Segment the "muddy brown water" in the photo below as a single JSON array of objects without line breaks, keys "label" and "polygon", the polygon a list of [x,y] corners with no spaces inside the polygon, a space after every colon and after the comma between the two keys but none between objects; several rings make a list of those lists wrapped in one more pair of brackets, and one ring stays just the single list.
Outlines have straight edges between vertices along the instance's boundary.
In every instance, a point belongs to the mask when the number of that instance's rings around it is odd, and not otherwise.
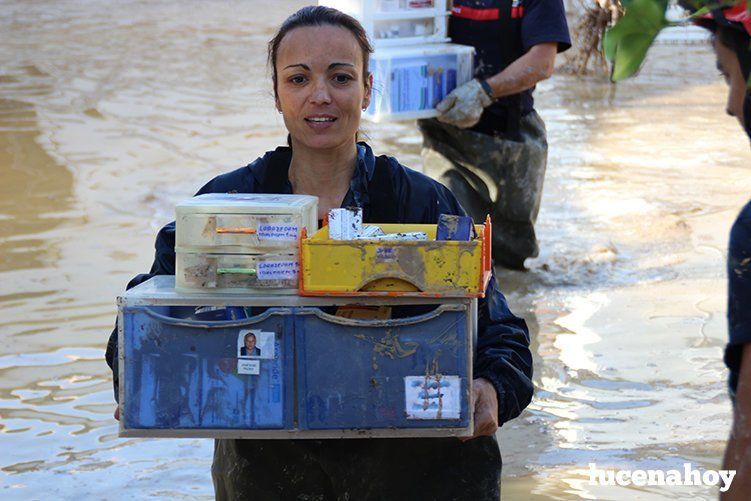
[{"label": "muddy brown water", "polygon": [[[135,2],[8,0],[0,2],[0,439],[0,483],[3,499],[148,497],[204,499],[213,495],[210,480],[211,440],[119,440],[114,419],[110,375],[102,356],[116,310],[114,300],[131,276],[149,268],[156,229],[172,218],[173,206],[218,173],[243,165],[286,139],[282,123],[273,106],[263,47],[280,21],[302,2]],[[616,469],[679,468],[688,461],[698,468],[718,468],[731,417],[721,356],[726,335],[724,266],[727,232],[736,213],[751,194],[751,157],[747,141],[734,120],[723,115],[725,89],[706,44],[657,46],[639,78],[614,87],[600,80],[557,76],[539,87],[536,100],[549,129],[550,161],[539,225],[542,252],[526,273],[498,272],[513,310],[528,320],[533,336],[538,394],[529,409],[501,429],[505,498],[708,499],[717,495],[713,487],[598,487],[588,485],[587,464]],[[419,166],[420,135],[412,122],[365,126],[375,150],[392,154],[408,165]]]}]

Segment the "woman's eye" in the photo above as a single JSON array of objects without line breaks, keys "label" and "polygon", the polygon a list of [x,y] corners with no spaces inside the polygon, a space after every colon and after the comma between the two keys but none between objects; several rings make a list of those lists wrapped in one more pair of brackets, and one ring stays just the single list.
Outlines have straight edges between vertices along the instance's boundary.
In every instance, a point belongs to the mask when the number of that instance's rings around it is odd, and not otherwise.
[{"label": "woman's eye", "polygon": [[353,79],[350,75],[344,74],[339,74],[334,76],[334,80],[338,83],[342,84],[350,81]]},{"label": "woman's eye", "polygon": [[301,75],[297,75],[289,78],[289,81],[294,84],[301,84],[305,82],[305,77]]}]

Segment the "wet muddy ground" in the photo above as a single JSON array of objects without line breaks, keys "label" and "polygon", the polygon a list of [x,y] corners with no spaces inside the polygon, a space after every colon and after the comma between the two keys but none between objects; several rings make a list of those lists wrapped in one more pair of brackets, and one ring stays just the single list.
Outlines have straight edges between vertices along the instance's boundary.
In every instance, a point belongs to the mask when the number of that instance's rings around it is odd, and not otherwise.
[{"label": "wet muddy ground", "polygon": [[[0,438],[0,485],[3,499],[148,497],[206,498],[212,495],[209,472],[212,444],[209,440],[118,440],[109,373],[102,356],[116,312],[114,298],[134,274],[149,269],[156,230],[173,217],[173,206],[218,173],[243,165],[286,140],[283,125],[274,108],[265,61],[265,44],[283,18],[304,3],[287,0],[259,10],[259,2],[189,2],[0,1]],[[671,469],[689,462],[699,468],[718,468],[731,416],[721,355],[726,335],[724,266],[729,225],[751,193],[751,155],[746,138],[733,119],[723,115],[725,88],[706,44],[657,46],[639,78],[614,87],[601,80],[557,76],[539,87],[536,101],[549,130],[550,158],[539,227],[542,252],[526,273],[499,271],[499,279],[514,310],[532,327],[537,397],[520,419],[507,423],[499,434],[504,458],[504,491],[507,498],[695,499],[716,497],[716,489],[700,487],[617,488],[588,486],[587,463],[603,468]],[[365,125],[374,150],[395,155],[405,164],[420,167],[420,137],[414,123]]]}]

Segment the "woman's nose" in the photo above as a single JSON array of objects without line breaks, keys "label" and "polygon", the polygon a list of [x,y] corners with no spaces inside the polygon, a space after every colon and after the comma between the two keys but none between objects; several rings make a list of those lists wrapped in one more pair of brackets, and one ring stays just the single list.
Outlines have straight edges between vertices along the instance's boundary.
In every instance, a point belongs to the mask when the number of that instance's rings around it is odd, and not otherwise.
[{"label": "woman's nose", "polygon": [[312,103],[317,104],[327,104],[331,102],[331,98],[328,86],[324,79],[315,81],[314,86],[310,99]]}]

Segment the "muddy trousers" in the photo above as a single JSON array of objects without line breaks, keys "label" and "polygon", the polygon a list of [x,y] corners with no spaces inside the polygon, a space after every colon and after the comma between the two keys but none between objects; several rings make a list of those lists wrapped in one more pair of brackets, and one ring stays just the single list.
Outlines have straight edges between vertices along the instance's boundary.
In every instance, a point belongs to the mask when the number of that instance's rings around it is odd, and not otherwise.
[{"label": "muddy trousers", "polygon": [[520,129],[522,142],[514,141],[448,125],[433,119],[419,120],[418,125],[423,134],[423,158],[424,172],[448,187],[456,196],[469,215],[477,222],[483,222],[487,214],[491,214],[493,227],[493,256],[497,264],[516,269],[522,268],[526,257],[537,257],[539,250],[534,228],[540,205],[547,160],[547,143],[545,125],[537,113],[533,111],[521,118]]},{"label": "muddy trousers", "polygon": [[485,500],[499,501],[500,495],[501,457],[496,437],[481,437],[465,442],[452,438],[418,439],[247,440],[216,440],[212,474],[217,500],[334,500],[338,501],[353,500]]}]

